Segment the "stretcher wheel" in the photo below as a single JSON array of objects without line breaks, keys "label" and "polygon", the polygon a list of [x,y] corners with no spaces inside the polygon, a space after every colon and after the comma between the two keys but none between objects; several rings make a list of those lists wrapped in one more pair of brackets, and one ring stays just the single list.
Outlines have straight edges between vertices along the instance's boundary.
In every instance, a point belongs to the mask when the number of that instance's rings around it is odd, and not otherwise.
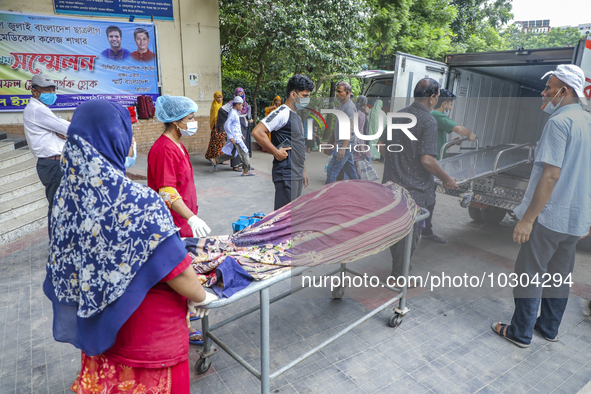
[{"label": "stretcher wheel", "polygon": [[403,317],[399,313],[395,313],[389,320],[389,325],[394,328],[396,328],[402,323]]},{"label": "stretcher wheel", "polygon": [[208,371],[211,366],[211,362],[209,358],[200,358],[195,365],[195,370],[198,375],[204,374]]},{"label": "stretcher wheel", "polygon": [[333,289],[331,294],[333,299],[341,299],[344,295],[344,288],[342,287],[338,287],[340,288]]}]

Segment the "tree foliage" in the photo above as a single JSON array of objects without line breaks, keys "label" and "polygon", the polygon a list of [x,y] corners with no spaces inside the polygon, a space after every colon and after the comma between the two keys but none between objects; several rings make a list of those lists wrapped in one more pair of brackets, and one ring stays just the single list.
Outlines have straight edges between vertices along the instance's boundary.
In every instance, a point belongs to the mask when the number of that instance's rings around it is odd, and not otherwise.
[{"label": "tree foliage", "polygon": [[450,49],[452,32],[449,26],[456,16],[456,10],[445,0],[370,0],[370,6],[373,11],[367,29],[367,57],[372,68],[383,68],[391,65],[397,51],[409,53],[419,56],[434,58],[439,58]]},{"label": "tree foliage", "polygon": [[[347,72],[359,69],[363,39],[363,29],[368,11],[365,1],[345,0],[220,0],[220,31],[222,47],[222,65],[224,72],[254,82],[254,90],[246,94],[251,97],[257,97],[262,85],[274,80],[285,80],[295,72],[304,73],[313,79],[317,79],[324,75],[337,72]],[[252,100],[254,110],[258,109],[257,100]]]},{"label": "tree foliage", "polygon": [[555,28],[546,34],[542,33],[524,32],[514,26],[511,26],[500,35],[503,39],[503,49],[510,50],[519,48],[532,49],[539,48],[562,47],[572,46],[576,45],[583,36],[579,30],[575,28],[567,28],[563,30],[559,28]]},{"label": "tree foliage", "polygon": [[[513,15],[511,12],[512,7],[511,0],[452,0],[450,4],[457,10],[456,16],[450,25],[453,32],[453,42],[457,49],[467,49],[469,45],[473,45],[478,41],[482,41],[486,42],[491,39],[491,30],[498,30],[512,19]],[[462,48],[463,44],[468,46],[466,48]]]}]

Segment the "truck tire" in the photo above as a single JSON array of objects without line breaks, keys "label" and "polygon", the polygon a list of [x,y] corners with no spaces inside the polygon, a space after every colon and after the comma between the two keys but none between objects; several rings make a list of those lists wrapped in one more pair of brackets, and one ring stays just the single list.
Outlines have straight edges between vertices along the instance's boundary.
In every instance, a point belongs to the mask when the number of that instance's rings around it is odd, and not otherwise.
[{"label": "truck tire", "polygon": [[496,225],[500,223],[504,218],[507,212],[507,210],[500,208],[489,206],[481,211],[481,216],[484,223],[492,225]]},{"label": "truck tire", "polygon": [[588,252],[591,252],[591,236],[589,236],[584,238],[583,238],[578,241],[577,246],[578,249],[581,250]]},{"label": "truck tire", "polygon": [[468,212],[471,219],[478,223],[482,223],[484,222],[481,214],[481,209],[470,206],[468,208]]}]

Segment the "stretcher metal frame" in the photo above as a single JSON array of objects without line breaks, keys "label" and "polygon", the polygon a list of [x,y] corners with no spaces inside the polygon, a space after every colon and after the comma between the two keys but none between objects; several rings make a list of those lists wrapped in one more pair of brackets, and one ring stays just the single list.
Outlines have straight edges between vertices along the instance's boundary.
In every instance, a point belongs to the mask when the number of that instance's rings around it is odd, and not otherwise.
[{"label": "stretcher metal frame", "polygon": [[[485,178],[492,177],[520,166],[532,163],[534,159],[534,146],[531,144],[503,144],[482,149],[479,149],[479,140],[476,138],[476,148],[474,151],[447,158],[444,158],[445,152],[448,146],[458,144],[468,140],[467,136],[456,140],[450,140],[441,147],[440,154],[441,160],[438,161],[443,170],[453,178],[458,178],[455,183],[464,191],[459,194],[460,200],[460,205],[464,208],[468,207],[474,198],[474,185],[475,181]],[[494,159],[488,163],[493,167],[483,166],[487,155],[494,155]],[[504,164],[500,164],[501,158],[509,157],[511,153],[515,156],[506,160]],[[469,170],[463,167],[465,162],[471,162]],[[468,176],[462,175],[470,170],[475,171]],[[520,152],[527,149],[527,155],[520,154]],[[440,186],[443,183],[437,178],[436,181]],[[453,171],[460,167],[460,171]],[[453,190],[451,194],[456,193]]]},{"label": "stretcher metal frame", "polygon": [[[340,331],[333,336],[271,374],[270,369],[270,304],[282,299],[304,288],[301,286],[269,299],[269,288],[274,285],[293,276],[298,276],[311,267],[295,267],[288,271],[266,280],[253,282],[247,287],[235,293],[232,297],[217,300],[208,305],[208,309],[220,308],[258,292],[260,293],[260,304],[244,311],[219,323],[210,326],[208,316],[201,318],[204,346],[198,351],[200,358],[195,365],[195,369],[198,374],[205,374],[211,365],[211,359],[217,350],[212,344],[212,341],[261,381],[261,393],[265,394],[269,393],[270,381],[274,379],[299,363],[327,346],[339,338],[397,301],[399,301],[399,307],[394,309],[394,314],[389,320],[389,324],[394,328],[401,324],[403,318],[409,310],[406,305],[408,277],[411,253],[413,230],[404,238],[405,248],[403,271],[405,280],[405,286],[401,288],[391,287],[384,283],[380,282],[383,287],[399,294]],[[224,326],[260,309],[261,371],[258,370],[230,348],[217,336],[211,332]],[[346,272],[359,276],[363,275],[346,267],[346,264],[341,264],[340,268],[323,275],[329,276]],[[431,214],[423,208],[423,213],[416,217],[415,224],[427,218]],[[344,288],[336,288],[332,294],[333,298],[341,298],[344,294]]]}]

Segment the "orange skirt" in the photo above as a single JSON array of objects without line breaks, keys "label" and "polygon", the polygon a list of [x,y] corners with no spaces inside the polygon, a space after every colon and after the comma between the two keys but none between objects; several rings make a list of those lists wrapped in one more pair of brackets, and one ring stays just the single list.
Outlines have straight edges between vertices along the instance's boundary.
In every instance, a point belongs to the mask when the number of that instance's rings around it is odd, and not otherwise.
[{"label": "orange skirt", "polygon": [[74,392],[80,394],[106,394],[126,392],[132,394],[190,394],[190,388],[188,359],[181,363],[171,367],[159,368],[143,368],[127,366],[111,361],[106,355],[88,356],[82,351],[81,364],[81,371],[70,388]]}]

